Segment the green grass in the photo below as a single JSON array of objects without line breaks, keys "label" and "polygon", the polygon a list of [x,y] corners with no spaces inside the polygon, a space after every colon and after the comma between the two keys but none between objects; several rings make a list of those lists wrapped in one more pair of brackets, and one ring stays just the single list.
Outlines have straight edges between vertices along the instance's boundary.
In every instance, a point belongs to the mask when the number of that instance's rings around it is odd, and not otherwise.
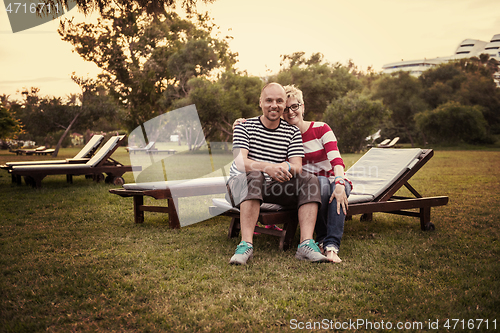
[{"label": "green grass", "polygon": [[[94,331],[117,332],[230,332],[295,331],[291,323],[328,321],[339,322],[362,319],[373,322],[423,322],[423,331],[428,331],[428,321],[439,321],[439,331],[446,331],[443,326],[447,319],[479,319],[489,319],[491,331],[493,319],[500,330],[500,249],[499,238],[500,204],[500,151],[436,151],[435,156],[413,177],[411,184],[424,195],[449,195],[449,205],[432,209],[432,220],[436,227],[434,232],[421,232],[417,218],[375,213],[373,222],[361,222],[357,216],[346,223],[341,252],[342,264],[313,264],[297,261],[292,250],[280,253],[276,239],[262,235],[255,237],[255,256],[248,266],[240,267],[229,266],[228,262],[239,240],[227,238],[229,218],[217,217],[177,230],[169,230],[166,215],[146,212],[146,223],[134,225],[131,199],[110,194],[108,190],[114,186],[74,177],[74,184],[66,184],[64,176],[49,176],[42,182],[43,188],[39,190],[12,184],[8,174],[0,169],[0,264],[3,272],[0,278],[0,332],[85,332]],[[0,150],[0,163],[17,160],[40,159],[45,157],[20,157]],[[128,163],[126,151],[121,147],[113,157],[124,163]],[[352,165],[361,155],[345,155],[346,166]],[[63,149],[59,157],[72,157],[78,150]],[[134,182],[131,172],[124,175],[127,182]]]}]

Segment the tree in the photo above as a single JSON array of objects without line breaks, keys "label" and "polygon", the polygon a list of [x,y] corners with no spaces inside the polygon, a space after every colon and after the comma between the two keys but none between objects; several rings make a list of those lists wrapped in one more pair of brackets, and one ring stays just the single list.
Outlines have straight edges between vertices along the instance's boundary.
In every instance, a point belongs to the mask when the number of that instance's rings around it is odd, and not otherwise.
[{"label": "tree", "polygon": [[259,114],[259,106],[258,102],[262,86],[262,82],[259,78],[242,75],[229,71],[223,73],[218,81],[212,82],[203,78],[195,78],[189,81],[189,95],[184,99],[178,101],[174,104],[179,107],[195,103],[206,140],[227,143],[232,136],[232,125],[235,119],[242,117],[247,118],[255,116]]},{"label": "tree", "polygon": [[362,87],[361,83],[355,76],[350,73],[350,69],[338,63],[332,65],[323,61],[323,55],[320,53],[314,53],[308,60],[304,56],[305,52],[296,52],[291,55],[282,55],[281,69],[277,76],[270,78],[270,80],[279,82],[284,85],[293,84],[302,90],[305,104],[307,110],[306,119],[311,120],[316,120],[321,119],[328,105],[333,101],[344,96],[350,91],[361,91]]},{"label": "tree", "polygon": [[[91,79],[84,79],[76,77],[73,72],[72,80],[80,86],[82,90],[82,94],[78,97],[82,105],[78,107],[76,100],[77,96],[74,96],[66,106],[64,114],[68,118],[68,115],[71,120],[67,118],[66,122],[63,123],[57,120],[53,121],[57,126],[64,129],[64,131],[57,143],[53,156],[56,157],[64,139],[74,127],[77,120],[81,123],[81,127],[87,127],[99,119],[113,116],[117,111],[117,107],[109,98],[105,89],[93,80]],[[52,112],[56,119],[60,119],[61,115],[60,109]]]},{"label": "tree", "polygon": [[100,119],[113,117],[118,111],[116,104],[112,100],[103,87],[98,84],[94,80],[77,78],[73,74],[72,78],[82,89],[82,94],[78,96],[70,96],[69,101],[64,101],[59,97],[42,97],[38,96],[39,88],[25,89],[22,93],[24,101],[20,104],[15,103],[11,109],[15,110],[16,116],[20,118],[24,126],[24,132],[20,137],[25,140],[28,139],[48,145],[48,144],[58,132],[63,131],[57,142],[53,156],[56,157],[63,142],[72,129],[78,129],[85,130],[92,126]]},{"label": "tree", "polygon": [[328,107],[323,117],[323,121],[329,124],[337,138],[340,151],[348,153],[360,151],[363,149],[366,143],[365,138],[376,130],[379,124],[384,118],[388,117],[388,111],[380,101],[372,101],[369,97],[357,92],[352,91],[345,96],[333,101]]},{"label": "tree", "polygon": [[188,92],[187,83],[191,78],[207,76],[220,68],[228,68],[235,63],[235,55],[229,51],[226,39],[221,40],[210,37],[214,27],[207,15],[194,15],[187,19],[182,19],[175,12],[162,13],[152,16],[147,15],[135,2],[127,2],[118,6],[105,8],[97,24],[75,23],[70,20],[62,21],[59,31],[64,40],[70,42],[84,59],[96,63],[103,71],[99,78],[115,99],[126,110],[125,125],[131,130],[148,120],[170,109],[174,100],[185,97]]},{"label": "tree", "polygon": [[478,105],[483,107],[481,109],[484,116],[494,133],[500,133],[500,91],[497,87],[492,76],[499,70],[499,63],[494,59],[490,59],[488,54],[482,54],[479,58],[475,57],[462,59],[442,64],[423,73],[419,78],[423,86],[422,96],[432,109],[451,101],[457,102],[463,105]]},{"label": "tree", "polygon": [[417,114],[415,118],[418,127],[424,134],[429,143],[452,144],[456,144],[462,142],[473,144],[477,144],[492,143],[493,141],[487,130],[487,123],[482,114],[480,106],[466,106],[454,101],[450,101],[431,111],[427,111]]},{"label": "tree", "polygon": [[[85,14],[89,14],[94,11],[98,11],[101,15],[108,9],[116,5],[121,6],[131,4],[139,8],[147,14],[150,15],[154,15],[163,14],[169,8],[175,9],[177,1],[175,0],[47,0],[43,2],[47,5],[50,4],[54,9],[54,5],[64,5],[65,8],[71,8],[75,5],[79,10]],[[195,9],[197,0],[182,0],[181,5],[187,12],[191,12]],[[212,3],[216,0],[200,0],[201,2],[208,3]],[[44,7],[48,9],[48,6]]]},{"label": "tree", "polygon": [[8,109],[4,107],[3,102],[0,102],[0,138],[1,140],[17,138],[15,137],[22,132],[22,125],[18,119],[16,119],[14,115]]},{"label": "tree", "polygon": [[391,120],[394,126],[401,128],[413,147],[415,143],[415,138],[416,130],[414,122],[414,115],[426,109],[427,105],[421,97],[422,93],[422,87],[418,79],[410,75],[408,72],[401,71],[387,75],[381,76],[377,81],[373,83],[373,98],[382,100],[383,104],[392,111],[391,116]]}]

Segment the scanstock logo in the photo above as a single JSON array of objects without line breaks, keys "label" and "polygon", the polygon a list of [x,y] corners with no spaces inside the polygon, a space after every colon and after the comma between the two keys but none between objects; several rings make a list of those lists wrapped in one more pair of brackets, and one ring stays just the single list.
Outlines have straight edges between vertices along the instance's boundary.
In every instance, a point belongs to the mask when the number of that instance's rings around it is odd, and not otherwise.
[{"label": "scanstock logo", "polygon": [[3,0],[11,27],[13,33],[20,32],[37,26],[58,18],[72,9],[76,6],[76,1],[70,0],[30,0],[26,1],[14,0]]}]

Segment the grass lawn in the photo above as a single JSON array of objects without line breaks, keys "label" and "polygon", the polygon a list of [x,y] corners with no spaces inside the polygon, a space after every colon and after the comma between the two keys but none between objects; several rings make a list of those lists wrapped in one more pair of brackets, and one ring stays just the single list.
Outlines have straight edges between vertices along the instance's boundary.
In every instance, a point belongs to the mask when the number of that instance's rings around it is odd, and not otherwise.
[{"label": "grass lawn", "polygon": [[[377,213],[372,222],[361,222],[358,215],[346,223],[340,256],[344,261],[340,264],[312,264],[294,259],[295,250],[280,253],[276,238],[261,235],[254,238],[255,256],[248,266],[236,267],[227,265],[239,239],[227,239],[229,218],[217,217],[177,230],[170,230],[165,214],[146,213],[145,224],[133,224],[132,198],[122,198],[107,192],[113,185],[92,182],[81,176],[74,177],[74,184],[67,184],[64,176],[49,176],[42,182],[43,188],[38,190],[13,184],[7,172],[0,169],[0,266],[0,332],[90,332],[246,332],[314,330],[321,331],[344,327],[344,331],[366,331],[400,325],[408,331],[485,331],[500,330],[500,151],[453,151],[441,150],[413,177],[411,184],[425,196],[449,195],[449,205],[432,209],[432,221],[437,229],[431,232],[421,232],[418,219]],[[51,159],[43,156],[17,156],[6,151],[0,151],[0,165],[7,161]],[[112,158],[128,164],[128,154],[120,147]],[[63,149],[57,159],[74,156],[79,149]],[[348,167],[362,155],[344,155]],[[124,177],[127,183],[135,181],[131,172]]]}]

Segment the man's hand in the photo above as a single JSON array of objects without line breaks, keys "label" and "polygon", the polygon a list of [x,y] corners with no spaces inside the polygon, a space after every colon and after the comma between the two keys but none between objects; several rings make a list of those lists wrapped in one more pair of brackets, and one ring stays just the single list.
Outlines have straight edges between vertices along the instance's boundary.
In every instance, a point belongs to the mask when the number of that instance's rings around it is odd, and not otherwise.
[{"label": "man's hand", "polygon": [[285,182],[291,179],[292,178],[292,174],[288,171],[289,168],[287,162],[282,162],[284,163],[277,164],[273,164],[271,165],[266,167],[264,171],[265,172],[273,179],[279,182]]}]

